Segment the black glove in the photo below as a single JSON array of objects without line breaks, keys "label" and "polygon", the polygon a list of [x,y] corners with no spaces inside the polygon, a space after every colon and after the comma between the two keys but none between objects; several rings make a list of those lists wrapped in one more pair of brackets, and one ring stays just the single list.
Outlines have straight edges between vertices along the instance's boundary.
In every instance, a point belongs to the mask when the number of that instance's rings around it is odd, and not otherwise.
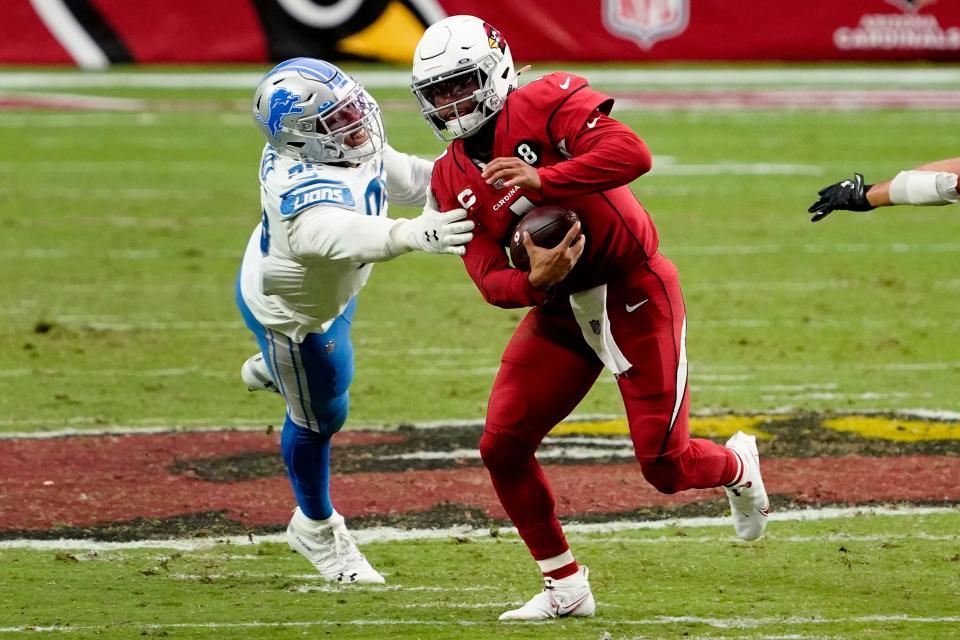
[{"label": "black glove", "polygon": [[818,199],[808,208],[808,212],[816,214],[811,218],[811,222],[816,222],[822,219],[835,210],[866,211],[876,208],[868,203],[866,194],[872,185],[865,184],[862,174],[855,173],[853,178],[841,181],[821,189],[818,193]]}]

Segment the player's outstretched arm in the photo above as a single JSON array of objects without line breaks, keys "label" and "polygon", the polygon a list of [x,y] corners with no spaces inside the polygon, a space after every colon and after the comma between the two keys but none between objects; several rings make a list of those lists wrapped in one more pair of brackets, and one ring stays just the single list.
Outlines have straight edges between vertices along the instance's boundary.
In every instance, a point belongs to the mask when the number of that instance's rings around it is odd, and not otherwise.
[{"label": "player's outstretched arm", "polygon": [[903,171],[892,179],[873,185],[866,196],[874,207],[889,206],[898,204],[941,205],[956,202],[960,197],[957,186],[958,176],[960,172],[960,158],[951,158],[926,164],[909,171]]},{"label": "player's outstretched arm", "polygon": [[462,208],[442,213],[427,205],[419,217],[412,219],[396,219],[359,215],[334,208],[317,207],[300,215],[292,221],[288,236],[291,249],[298,258],[308,259],[347,260],[366,263],[386,261],[413,250],[464,255],[464,245],[472,239],[473,222],[465,219],[466,213]]},{"label": "player's outstretched arm", "polygon": [[912,170],[902,171],[893,178],[874,185],[866,185],[862,175],[858,173],[852,178],[829,185],[818,192],[818,198],[807,210],[814,215],[810,221],[817,222],[836,210],[867,211],[877,207],[903,204],[922,205],[944,205],[960,200],[957,183],[960,172],[960,158],[952,158],[926,164]]},{"label": "player's outstretched arm", "polygon": [[383,156],[384,167],[386,174],[387,198],[390,203],[411,206],[421,206],[425,204],[425,194],[430,184],[434,162],[394,150],[390,145],[385,145]]}]

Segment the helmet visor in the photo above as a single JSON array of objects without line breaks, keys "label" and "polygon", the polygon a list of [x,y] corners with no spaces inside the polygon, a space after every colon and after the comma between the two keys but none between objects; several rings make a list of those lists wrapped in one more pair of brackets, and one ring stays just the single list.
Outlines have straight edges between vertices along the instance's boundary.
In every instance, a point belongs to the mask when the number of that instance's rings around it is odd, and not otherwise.
[{"label": "helmet visor", "polygon": [[477,112],[486,96],[482,88],[484,84],[483,74],[476,65],[461,69],[414,84],[412,88],[420,101],[423,115],[434,124],[438,131],[455,131],[458,135],[476,127],[475,118],[468,117]]}]

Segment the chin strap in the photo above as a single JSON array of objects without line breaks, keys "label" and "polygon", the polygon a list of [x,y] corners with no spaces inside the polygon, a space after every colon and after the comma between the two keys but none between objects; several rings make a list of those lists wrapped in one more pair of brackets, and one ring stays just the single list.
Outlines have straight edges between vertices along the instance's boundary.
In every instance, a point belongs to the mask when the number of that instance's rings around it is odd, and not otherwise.
[{"label": "chin strap", "polygon": [[375,154],[377,150],[372,138],[368,138],[365,142],[355,147],[344,149],[341,150],[344,158],[351,161],[359,161],[367,158]]}]

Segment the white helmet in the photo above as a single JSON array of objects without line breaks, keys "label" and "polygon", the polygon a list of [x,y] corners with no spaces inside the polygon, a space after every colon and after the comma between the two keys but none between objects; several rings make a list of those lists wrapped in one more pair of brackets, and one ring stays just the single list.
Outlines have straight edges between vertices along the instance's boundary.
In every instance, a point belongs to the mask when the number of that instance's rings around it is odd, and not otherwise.
[{"label": "white helmet", "polygon": [[509,92],[517,87],[517,76],[509,47],[498,30],[476,17],[460,15],[448,17],[430,26],[419,41],[414,54],[411,89],[420,101],[423,115],[440,139],[445,141],[470,136],[501,110]]},{"label": "white helmet", "polygon": [[384,127],[378,105],[361,86],[337,67],[324,61],[310,58],[295,58],[279,64],[260,80],[254,96],[253,111],[258,127],[270,145],[281,155],[314,163],[361,162],[371,157],[382,149],[385,142]]}]

